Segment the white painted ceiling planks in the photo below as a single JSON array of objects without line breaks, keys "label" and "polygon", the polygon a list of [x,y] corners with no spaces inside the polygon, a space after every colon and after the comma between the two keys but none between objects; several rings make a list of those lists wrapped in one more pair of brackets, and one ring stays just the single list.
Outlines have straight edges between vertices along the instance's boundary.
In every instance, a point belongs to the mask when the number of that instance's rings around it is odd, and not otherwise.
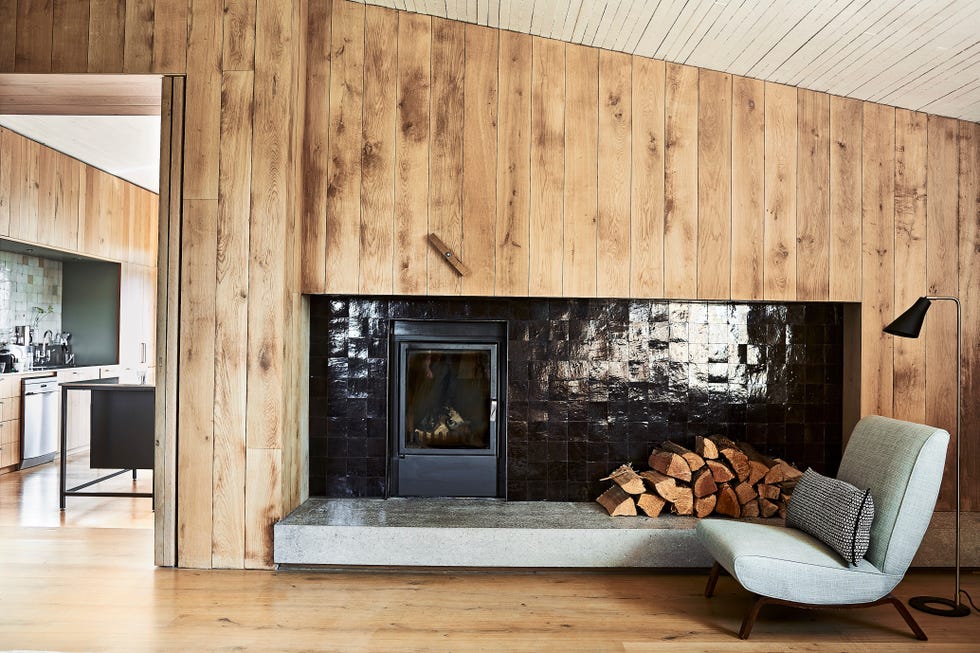
[{"label": "white painted ceiling planks", "polygon": [[593,46],[707,68],[895,106],[980,122],[980,0],[357,0],[363,2]]}]

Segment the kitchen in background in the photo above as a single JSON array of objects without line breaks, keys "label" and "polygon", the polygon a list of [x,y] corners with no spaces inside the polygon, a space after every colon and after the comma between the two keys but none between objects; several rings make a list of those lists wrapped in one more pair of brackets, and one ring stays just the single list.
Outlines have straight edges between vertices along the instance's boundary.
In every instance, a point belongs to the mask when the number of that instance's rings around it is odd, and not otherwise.
[{"label": "kitchen in background", "polygon": [[[62,330],[62,311],[63,265],[61,261],[12,252],[0,251],[0,346],[17,345],[18,337],[16,327],[29,326],[33,342],[55,345]],[[27,351],[20,351],[17,355],[19,367],[23,370],[28,361]],[[0,361],[3,372],[13,371],[9,359]],[[27,340],[21,332],[20,340]]]}]

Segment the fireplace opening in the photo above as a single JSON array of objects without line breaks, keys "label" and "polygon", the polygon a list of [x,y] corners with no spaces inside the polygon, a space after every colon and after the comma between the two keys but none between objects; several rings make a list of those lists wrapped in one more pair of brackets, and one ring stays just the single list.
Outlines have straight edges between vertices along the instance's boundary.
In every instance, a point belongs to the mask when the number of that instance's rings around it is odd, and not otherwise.
[{"label": "fireplace opening", "polygon": [[395,320],[391,326],[390,405],[395,409],[390,424],[389,496],[464,497],[502,497],[506,486],[504,458],[506,421],[497,417],[505,414],[506,362],[506,324],[499,322],[452,322]]}]

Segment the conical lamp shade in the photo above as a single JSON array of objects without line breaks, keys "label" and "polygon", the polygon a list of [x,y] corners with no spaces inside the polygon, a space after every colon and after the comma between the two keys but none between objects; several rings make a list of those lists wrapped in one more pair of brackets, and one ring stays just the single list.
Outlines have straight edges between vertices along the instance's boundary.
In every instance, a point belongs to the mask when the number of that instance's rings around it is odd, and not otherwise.
[{"label": "conical lamp shade", "polygon": [[931,305],[931,301],[925,297],[920,297],[915,303],[897,318],[883,329],[884,332],[896,336],[910,338],[918,338],[926,313]]}]

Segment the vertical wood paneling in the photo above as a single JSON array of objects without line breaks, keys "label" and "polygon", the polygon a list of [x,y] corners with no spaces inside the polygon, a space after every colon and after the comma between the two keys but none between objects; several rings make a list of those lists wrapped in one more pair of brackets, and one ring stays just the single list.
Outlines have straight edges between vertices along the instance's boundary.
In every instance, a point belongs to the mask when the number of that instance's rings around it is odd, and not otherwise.
[{"label": "vertical wood paneling", "polygon": [[247,342],[242,336],[248,329],[248,280],[252,139],[252,72],[224,72],[222,80],[221,138],[217,226],[215,310],[214,442],[212,556],[213,567],[240,568],[244,567],[245,513],[246,402]]},{"label": "vertical wood paneling", "polygon": [[[396,86],[397,62],[395,48],[370,48],[365,52],[364,73],[364,120],[362,134],[361,175],[360,277],[359,292],[387,294],[393,292],[392,265],[394,234],[394,186],[396,118]],[[365,19],[365,37],[367,42],[381,42],[397,32],[398,15],[395,11],[367,5]]]},{"label": "vertical wood paneling", "polygon": [[797,88],[766,82],[765,125],[765,213],[764,236],[764,298],[770,300],[792,300],[796,299],[797,249],[796,245],[797,231]]},{"label": "vertical wood paneling", "polygon": [[341,293],[356,293],[358,284],[361,164],[361,154],[364,41],[364,5],[350,2],[337,2],[333,5],[329,110],[330,114],[327,171],[326,279],[326,292]]},{"label": "vertical wood paneling", "polygon": [[466,295],[490,295],[494,294],[495,261],[497,134],[498,31],[467,24],[466,29],[464,94],[465,114],[463,138],[463,241],[460,255],[472,273],[462,279],[462,292]]},{"label": "vertical wood paneling", "polygon": [[217,199],[219,147],[221,75],[220,69],[222,22],[222,0],[191,0],[188,33],[187,57],[188,67],[185,134],[185,166],[183,184],[185,199]]},{"label": "vertical wood paneling", "polygon": [[[254,70],[254,52],[256,0],[225,0],[223,34],[222,70],[226,71],[235,70]],[[329,9],[329,1],[325,3],[321,0],[308,0],[308,10],[311,17],[315,16],[322,27],[322,9],[326,3]],[[307,40],[307,52],[310,47],[325,47],[326,41],[313,43]],[[321,57],[311,57],[311,60],[323,61]]]},{"label": "vertical wood paneling", "polygon": [[[896,122],[894,232],[895,269],[894,289],[894,307],[896,315],[909,307],[918,297],[923,295],[927,286],[927,227],[926,204],[927,162],[927,126],[925,114],[903,110],[896,110]],[[894,338],[893,413],[895,418],[921,423],[925,420],[925,338]]]},{"label": "vertical wood paneling", "polygon": [[[302,233],[302,287],[307,292],[325,292],[326,260],[327,160],[329,136],[329,111],[323,108],[329,106],[330,82],[330,58],[325,56],[308,57],[306,72],[306,94],[304,106],[303,174],[304,182]],[[332,0],[309,0],[306,36],[306,47],[309,52],[320,51],[328,47],[331,39]]]},{"label": "vertical wood paneling", "polygon": [[125,30],[124,59],[123,68],[125,72],[142,73],[148,71],[152,65],[153,37],[154,0],[126,0],[125,19]]},{"label": "vertical wood paneling", "polygon": [[182,335],[179,344],[178,432],[180,436],[177,458],[179,481],[177,491],[177,539],[178,565],[186,567],[209,568],[212,563],[212,476],[214,461],[213,435],[214,431],[213,410],[215,360],[214,356],[216,247],[218,202],[214,200],[188,200],[184,202],[181,250],[180,329]]},{"label": "vertical wood paneling", "polygon": [[672,298],[693,298],[697,296],[698,222],[698,102],[699,68],[666,63],[666,107],[665,130],[666,144],[665,165],[664,266],[665,296]]},{"label": "vertical wood paneling", "polygon": [[52,243],[56,242],[58,230],[59,214],[59,200],[63,198],[63,189],[58,162],[59,158],[53,150],[45,147],[39,149],[37,182],[38,188],[38,217],[35,236],[38,242]]},{"label": "vertical wood paneling", "polygon": [[499,110],[497,186],[496,259],[496,294],[501,295],[526,295],[528,291],[528,253],[530,186],[531,72],[531,40],[529,36],[510,32],[500,32]]},{"label": "vertical wood paneling", "polygon": [[41,147],[38,143],[8,131],[8,136],[12,141],[11,150],[9,184],[9,222],[8,233],[12,238],[33,242],[37,242],[39,156]]},{"label": "vertical wood paneling", "polygon": [[[63,222],[60,242],[56,245],[69,250],[78,250],[78,231],[80,198],[83,187],[84,173],[82,164],[76,160],[66,156],[58,157],[59,172],[62,182],[62,196],[58,202],[58,210]],[[157,196],[144,191],[146,197],[156,200]],[[152,217],[154,226],[156,223],[156,214],[152,213]]]},{"label": "vertical wood paneling", "polygon": [[797,237],[797,299],[801,301],[827,301],[829,297],[830,181],[830,97],[826,94],[800,89],[798,93],[798,157],[797,164],[798,186]]},{"label": "vertical wood paneling", "polygon": [[564,295],[574,297],[593,297],[596,292],[596,244],[598,116],[598,50],[569,44],[566,47],[566,70],[575,72],[566,76],[565,165],[564,209],[563,286]]},{"label": "vertical wood paneling", "polygon": [[761,81],[737,76],[733,78],[732,143],[732,198],[731,295],[733,299],[747,299],[758,300],[763,298],[764,262],[765,186],[765,84]]},{"label": "vertical wood paneling", "polygon": [[19,0],[15,3],[16,9],[16,32],[22,38],[16,38],[16,55],[15,68],[16,72],[35,73],[49,72],[51,68],[52,42],[52,0]]},{"label": "vertical wood paneling", "polygon": [[246,568],[257,568],[268,567],[272,561],[273,541],[273,525],[283,516],[281,508],[283,457],[281,449],[248,448],[247,453],[246,468],[248,472],[249,482],[246,487],[245,508],[246,537],[245,542]]},{"label": "vertical wood paneling", "polygon": [[188,53],[187,44],[188,0],[155,0],[154,7],[152,72],[175,73],[185,72]]},{"label": "vertical wood paneling", "polygon": [[51,62],[51,71],[56,73],[79,72],[87,71],[88,67],[89,3],[75,0],[53,0],[53,20]]},{"label": "vertical wood paneling", "polygon": [[[430,122],[430,158],[429,231],[435,233],[457,253],[462,241],[463,142],[464,102],[463,94],[465,31],[462,23],[433,17],[432,24],[431,107]],[[429,247],[427,251],[428,293],[443,295],[460,294],[460,277],[435,248]]]},{"label": "vertical wood paneling", "polygon": [[830,100],[830,120],[831,140],[830,163],[830,201],[829,296],[832,301],[848,301],[853,302],[861,300],[861,266],[862,204],[862,138],[863,110],[861,101],[832,96]]},{"label": "vertical wood paneling", "polygon": [[657,297],[663,295],[664,130],[664,101],[665,67],[663,62],[634,56],[632,60],[632,183],[630,219],[631,233],[630,260],[631,276],[630,295],[638,297]]},{"label": "vertical wood paneling", "polygon": [[[980,394],[980,124],[960,121],[959,129],[959,297],[962,304],[963,348],[962,424],[964,428],[962,434],[957,434],[961,439],[961,467],[966,472],[965,479],[971,479],[970,470],[980,469],[980,447],[976,426],[980,421],[980,407],[975,400]],[[966,511],[980,511],[980,484],[974,479],[966,482],[961,495],[962,509]]]},{"label": "vertical wood paneling", "polygon": [[[959,270],[958,183],[959,164],[958,125],[956,120],[929,116],[927,124],[928,150],[926,220],[926,273],[927,287],[923,294],[953,296],[959,296],[958,274]],[[954,434],[956,426],[957,359],[956,354],[956,310],[952,302],[936,302],[930,309],[922,334],[925,346],[925,416],[924,423],[934,425]],[[949,510],[953,507],[955,476],[947,472],[943,477],[938,509]],[[951,446],[947,451],[947,470],[955,461],[955,451]],[[900,304],[895,309],[903,310]]]},{"label": "vertical wood paneling", "polygon": [[430,98],[430,53],[431,25],[429,16],[403,13],[399,15],[398,34],[398,128],[396,146],[396,162],[395,195],[396,227],[394,273],[394,292],[407,294],[424,294],[426,289],[427,225],[428,170],[429,166],[428,137]]},{"label": "vertical wood paneling", "polygon": [[731,295],[732,263],[731,259],[732,239],[732,75],[711,71],[701,71],[699,80],[698,143],[698,297],[708,299],[728,299]]},{"label": "vertical wood paneling", "polygon": [[564,185],[565,62],[565,45],[558,41],[534,37],[532,41],[531,154],[530,186],[534,191],[530,196],[529,269],[529,294],[543,296],[561,296],[563,284]]},{"label": "vertical wood paneling", "polygon": [[863,177],[862,210],[863,235],[862,244],[862,337],[861,350],[862,360],[861,411],[863,415],[872,414],[891,416],[893,405],[893,337],[881,331],[894,317],[894,177],[895,109],[869,103],[863,103],[864,116],[862,170]]},{"label": "vertical wood paneling", "polygon": [[114,73],[123,71],[125,43],[126,11],[126,0],[89,0],[90,9],[88,42],[89,46],[88,57],[88,72],[97,73]]},{"label": "vertical wood paneling", "polygon": [[[17,2],[0,2],[0,70],[6,72],[15,71],[17,31]],[[54,0],[64,2],[72,0]]]},{"label": "vertical wood paneling", "polygon": [[629,297],[630,285],[630,221],[632,107],[631,62],[629,55],[600,50],[599,59],[599,103],[597,257],[602,263],[597,266],[596,294],[607,297]]},{"label": "vertical wood paneling", "polygon": [[[247,342],[249,355],[247,372],[248,398],[246,413],[246,439],[248,448],[281,448],[283,441],[283,394],[284,378],[283,347],[285,327],[286,282],[283,250],[287,232],[286,224],[292,209],[288,202],[289,178],[290,124],[285,118],[292,109],[289,93],[279,91],[287,86],[293,62],[287,46],[293,37],[288,9],[275,3],[257,3],[256,60],[253,97],[251,208],[248,279],[249,289]],[[268,470],[246,468],[246,485],[266,483],[262,477]],[[249,566],[249,554],[246,550],[246,566]]]},{"label": "vertical wood paneling", "polygon": [[13,154],[14,138],[10,131],[0,127],[0,237],[9,235],[11,205],[13,186]]}]

